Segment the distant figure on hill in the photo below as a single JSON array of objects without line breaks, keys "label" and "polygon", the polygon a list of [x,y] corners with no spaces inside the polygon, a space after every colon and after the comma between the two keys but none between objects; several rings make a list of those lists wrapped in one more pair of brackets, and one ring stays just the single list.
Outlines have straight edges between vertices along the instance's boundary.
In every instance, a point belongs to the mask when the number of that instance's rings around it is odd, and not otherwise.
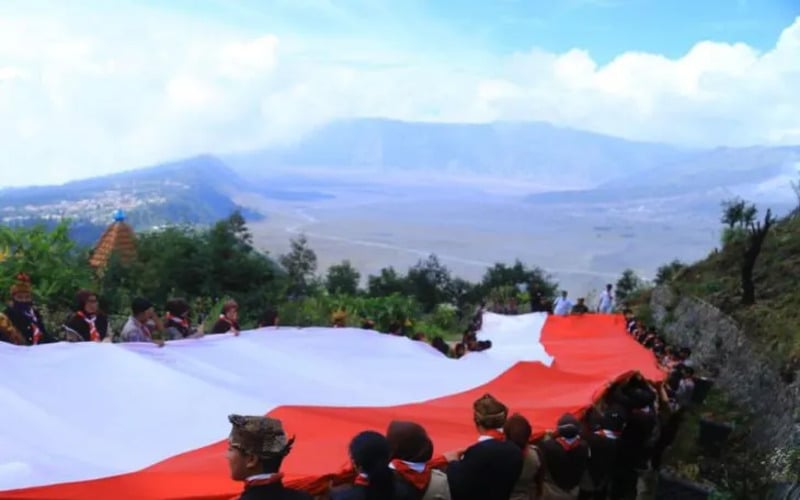
[{"label": "distant figure on hill", "polygon": [[601,294],[598,305],[598,309],[597,309],[599,313],[610,314],[613,310],[614,300],[612,292],[613,287],[611,284],[607,284],[605,290]]},{"label": "distant figure on hill", "polygon": [[238,322],[238,303],[233,300],[228,300],[223,306],[222,311],[217,321],[213,326],[212,333],[216,334],[227,333],[233,333],[235,336],[239,336],[240,328]]},{"label": "distant figure on hill", "polygon": [[16,282],[11,286],[10,293],[12,301],[0,315],[0,340],[17,345],[34,345],[53,342],[56,340],[47,333],[41,313],[33,306],[32,287],[30,278],[25,273],[19,273],[16,278]]},{"label": "distant figure on hill", "polygon": [[530,304],[531,308],[531,312],[549,312],[549,308],[545,301],[543,296],[541,292],[536,292],[531,295]]},{"label": "distant figure on hill", "polygon": [[573,307],[573,303],[568,297],[568,291],[562,291],[561,296],[556,299],[553,306],[553,312],[555,315],[564,316],[569,315]]},{"label": "distant figure on hill", "polygon": [[66,333],[66,340],[72,342],[90,341],[97,342],[105,341],[111,342],[113,335],[109,335],[109,330],[108,319],[106,315],[99,311],[97,295],[93,292],[88,290],[80,290],[76,295],[76,311],[70,318],[63,327]]},{"label": "distant figure on hill", "polygon": [[589,309],[585,303],[585,298],[577,298],[577,302],[572,308],[571,313],[579,315],[588,313]]}]

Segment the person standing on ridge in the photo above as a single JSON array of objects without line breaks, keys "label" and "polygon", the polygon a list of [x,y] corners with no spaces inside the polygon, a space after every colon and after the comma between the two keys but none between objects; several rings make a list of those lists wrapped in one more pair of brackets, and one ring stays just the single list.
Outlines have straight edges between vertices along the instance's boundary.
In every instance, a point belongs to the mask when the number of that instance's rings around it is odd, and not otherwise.
[{"label": "person standing on ridge", "polygon": [[568,299],[568,293],[565,289],[558,298],[554,301],[553,310],[554,315],[565,316],[569,315],[572,310],[573,306],[572,301]]},{"label": "person standing on ridge", "polygon": [[611,284],[607,284],[605,290],[601,294],[597,309],[599,313],[609,314],[613,311],[614,299],[612,292],[613,287]]}]

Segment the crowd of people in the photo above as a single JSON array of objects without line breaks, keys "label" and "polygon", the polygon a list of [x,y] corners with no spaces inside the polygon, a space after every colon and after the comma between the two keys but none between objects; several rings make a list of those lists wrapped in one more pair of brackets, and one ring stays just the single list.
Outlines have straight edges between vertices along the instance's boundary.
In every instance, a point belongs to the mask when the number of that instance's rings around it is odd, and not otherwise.
[{"label": "crowd of people", "polygon": [[[345,484],[335,484],[323,499],[432,499],[479,500],[566,499],[616,500],[636,498],[641,471],[659,469],[665,449],[672,443],[683,417],[692,400],[694,372],[688,348],[669,345],[659,333],[626,311],[628,333],[645,347],[651,350],[666,374],[664,382],[650,383],[638,374],[613,385],[602,398],[579,417],[566,413],[556,423],[555,430],[546,434],[534,433],[530,422],[521,414],[512,414],[504,404],[488,394],[474,402],[474,421],[478,441],[463,449],[433,456],[433,442],[423,427],[413,422],[391,422],[385,433],[366,431],[353,438],[349,451],[354,473]],[[286,489],[280,481],[280,464],[291,449],[292,440],[287,440],[279,421],[266,417],[233,416],[228,457],[232,478],[246,482],[242,499],[310,498],[307,494]],[[63,325],[62,338],[49,334],[39,311],[33,306],[31,281],[26,275],[19,275],[11,289],[12,301],[0,315],[0,340],[20,345],[35,345],[59,340],[112,342],[108,318],[99,311],[97,294],[87,290],[77,292],[74,312]],[[190,304],[180,297],[167,301],[163,317],[156,314],[153,304],[142,297],[132,300],[131,313],[117,337],[121,342],[152,342],[164,346],[164,340],[203,337],[203,327],[192,325]],[[466,352],[491,348],[491,342],[477,339],[485,310],[514,315],[514,303],[478,307],[460,342],[452,346],[438,337],[431,344],[446,355],[458,358]],[[532,297],[531,309],[556,314],[583,314],[588,312],[582,300],[572,305],[565,292],[548,306],[538,293]],[[226,301],[211,333],[239,334],[238,304]],[[277,326],[279,321],[276,309],[266,311],[258,326]],[[609,285],[597,307],[602,312],[614,302]],[[345,326],[346,315],[340,311],[332,317],[333,327]],[[404,335],[407,324],[399,323],[389,334]],[[375,329],[375,323],[365,318],[362,328]]]},{"label": "crowd of people", "polygon": [[[434,455],[434,444],[424,427],[415,422],[391,421],[384,433],[368,429],[353,437],[348,447],[351,469],[330,483],[329,491],[315,498],[337,500],[631,500],[641,493],[639,479],[642,471],[660,468],[661,456],[673,438],[682,414],[691,402],[692,383],[686,349],[660,357],[669,375],[664,383],[652,384],[638,374],[614,384],[599,401],[578,418],[568,413],[559,418],[553,431],[535,433],[530,422],[521,414],[513,412],[489,393],[473,402],[473,418],[477,441],[463,448]],[[241,500],[313,498],[310,494],[289,489],[282,484],[281,463],[291,450],[294,439],[288,440],[280,421],[269,417],[244,417],[230,416],[232,427],[227,458],[232,479],[245,483]],[[645,342],[647,337],[634,324],[630,332]]]},{"label": "crowd of people", "polygon": [[[318,499],[343,500],[627,500],[638,499],[645,489],[642,479],[646,472],[660,470],[664,453],[673,441],[686,411],[693,403],[694,373],[690,348],[670,346],[661,335],[626,311],[627,333],[652,352],[666,375],[664,381],[653,383],[636,374],[612,384],[602,398],[578,416],[567,413],[558,419],[553,430],[535,432],[527,418],[512,411],[489,393],[473,402],[473,418],[477,441],[461,449],[434,455],[434,444],[424,427],[415,422],[391,421],[384,433],[367,429],[352,438],[348,450],[352,464],[349,474],[341,474]],[[287,440],[280,421],[267,417],[231,417],[232,428],[228,458],[232,478],[245,483],[241,500],[313,498],[308,493],[287,489],[281,482],[280,464],[290,451],[293,440]]]},{"label": "crowd of people", "polygon": [[[42,313],[33,304],[33,289],[31,281],[27,275],[19,274],[10,290],[11,301],[0,314],[0,341],[18,345],[30,346],[60,341],[77,342],[151,342],[161,346],[168,340],[202,337],[205,333],[203,323],[195,325],[192,321],[192,309],[184,298],[172,298],[165,304],[163,317],[156,313],[154,304],[145,298],[137,297],[132,300],[129,316],[117,335],[112,331],[108,316],[101,311],[97,294],[89,290],[81,290],[76,293],[74,310],[60,327],[60,332],[48,332]],[[217,319],[209,333],[239,335],[239,305],[231,300],[224,303]],[[269,307],[259,321],[258,326],[276,326],[279,320],[277,312]]]}]

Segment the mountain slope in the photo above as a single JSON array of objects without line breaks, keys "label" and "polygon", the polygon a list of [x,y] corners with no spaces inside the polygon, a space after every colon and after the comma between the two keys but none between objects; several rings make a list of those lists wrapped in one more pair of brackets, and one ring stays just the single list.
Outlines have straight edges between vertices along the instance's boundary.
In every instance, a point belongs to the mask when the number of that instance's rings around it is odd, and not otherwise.
[{"label": "mountain slope", "polygon": [[[112,212],[119,208],[126,210],[130,222],[137,227],[149,227],[172,223],[207,224],[219,220],[238,208],[231,198],[231,194],[248,186],[233,170],[216,157],[206,155],[106,176],[70,182],[62,185],[0,190],[0,216],[6,224],[27,224],[64,216],[92,224],[105,225],[110,222]],[[258,214],[248,212],[249,219],[257,218]]]},{"label": "mountain slope", "polygon": [[354,119],[334,122],[320,128],[292,146],[227,156],[225,161],[241,172],[251,174],[273,170],[305,167],[375,171],[403,171],[411,173],[431,172],[504,177],[521,177],[552,185],[584,187],[594,186],[611,178],[623,176],[628,172],[645,170],[683,158],[687,153],[671,146],[634,142],[593,133],[555,127],[545,123],[511,123],[463,124],[406,122],[380,119]]},{"label": "mountain slope", "polygon": [[790,188],[790,183],[797,180],[800,172],[800,146],[790,147],[777,147],[722,148],[694,153],[678,160],[649,169],[631,173],[621,178],[610,180],[593,189],[583,190],[567,190],[533,194],[527,198],[529,202],[555,204],[637,202],[660,200],[685,206],[717,210],[719,206],[718,200],[739,196],[756,202],[770,204],[777,213],[785,213],[794,204],[794,195]]}]

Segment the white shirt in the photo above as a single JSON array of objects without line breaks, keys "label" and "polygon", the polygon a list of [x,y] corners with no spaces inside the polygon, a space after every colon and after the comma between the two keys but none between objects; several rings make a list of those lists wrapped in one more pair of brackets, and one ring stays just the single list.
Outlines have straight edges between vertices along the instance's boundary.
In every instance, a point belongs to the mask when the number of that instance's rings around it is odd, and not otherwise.
[{"label": "white shirt", "polygon": [[598,311],[602,313],[611,313],[613,306],[613,298],[611,294],[608,290],[604,290],[601,295],[598,307]]},{"label": "white shirt", "polygon": [[573,304],[570,299],[569,299],[562,296],[557,298],[554,304],[554,314],[557,315],[562,315],[562,316],[570,314]]}]

